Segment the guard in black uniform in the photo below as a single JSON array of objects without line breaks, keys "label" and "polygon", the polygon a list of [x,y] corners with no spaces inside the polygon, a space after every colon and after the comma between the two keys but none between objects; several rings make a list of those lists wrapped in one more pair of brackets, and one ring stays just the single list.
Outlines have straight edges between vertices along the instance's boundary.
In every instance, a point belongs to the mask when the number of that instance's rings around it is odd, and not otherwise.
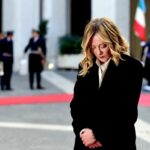
[{"label": "guard in black uniform", "polygon": [[5,75],[4,74],[4,71],[2,59],[2,52],[1,43],[4,38],[4,34],[2,33],[0,33],[0,84],[1,82],[1,76]]},{"label": "guard in black uniform", "polygon": [[46,58],[46,46],[45,39],[39,35],[39,31],[34,29],[32,31],[32,36],[29,41],[29,42],[24,51],[25,54],[28,50],[30,50],[29,55],[29,79],[30,89],[34,89],[34,77],[36,74],[37,85],[37,89],[43,89],[43,87],[41,85],[41,72],[43,71],[43,67],[42,60],[44,55]]},{"label": "guard in black uniform", "polygon": [[12,31],[8,31],[5,38],[1,40],[0,44],[1,54],[1,59],[3,63],[4,69],[4,74],[1,79],[1,90],[12,90],[11,85],[11,80],[13,68],[13,33]]},{"label": "guard in black uniform", "polygon": [[147,81],[147,85],[144,86],[143,89],[150,92],[150,36],[148,36],[148,40],[142,48],[142,60],[144,63],[144,77]]},{"label": "guard in black uniform", "polygon": [[5,37],[3,33],[0,33],[0,62],[2,62],[2,46],[1,48],[2,42]]}]

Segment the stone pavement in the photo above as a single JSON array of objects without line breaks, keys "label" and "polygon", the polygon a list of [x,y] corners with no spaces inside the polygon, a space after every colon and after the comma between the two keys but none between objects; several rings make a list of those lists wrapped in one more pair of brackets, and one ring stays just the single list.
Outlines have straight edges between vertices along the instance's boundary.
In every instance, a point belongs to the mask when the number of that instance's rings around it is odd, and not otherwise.
[{"label": "stone pavement", "polygon": [[[33,95],[51,94],[60,93],[67,93],[71,91],[66,92],[67,88],[66,86],[66,89],[64,89],[67,82],[68,83],[70,79],[70,82],[74,82],[76,78],[76,71],[72,70],[68,71],[62,70],[56,70],[54,71],[44,71],[42,74],[42,86],[46,87],[44,88],[46,89],[40,90],[36,89],[32,90],[29,89],[29,86],[28,75],[20,75],[20,74],[15,72],[13,73],[11,85],[12,85],[13,91],[0,91],[0,96],[10,96]],[[66,77],[68,80],[67,79],[65,83],[65,79]],[[36,86],[36,81],[35,83],[35,88]],[[63,78],[64,76],[65,78]],[[61,88],[60,86],[61,84]],[[63,89],[62,87],[63,85]],[[71,88],[73,88],[72,86]],[[60,83],[61,82],[63,83]]]}]

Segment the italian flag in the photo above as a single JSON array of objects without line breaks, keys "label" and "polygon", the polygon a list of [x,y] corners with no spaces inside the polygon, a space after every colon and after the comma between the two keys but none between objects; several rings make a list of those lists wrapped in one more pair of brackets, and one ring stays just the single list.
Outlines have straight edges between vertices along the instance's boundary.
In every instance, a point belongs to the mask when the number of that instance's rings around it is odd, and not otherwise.
[{"label": "italian flag", "polygon": [[143,0],[139,0],[138,3],[138,5],[136,9],[134,24],[134,32],[137,37],[140,37],[138,38],[142,41],[146,41],[146,35],[145,20],[145,16],[146,8],[145,1]]}]

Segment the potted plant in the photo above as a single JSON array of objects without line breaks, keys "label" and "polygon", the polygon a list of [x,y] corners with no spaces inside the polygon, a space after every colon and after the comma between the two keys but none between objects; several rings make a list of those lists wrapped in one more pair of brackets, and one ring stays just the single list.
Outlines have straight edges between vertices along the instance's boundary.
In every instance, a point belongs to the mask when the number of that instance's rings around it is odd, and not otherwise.
[{"label": "potted plant", "polygon": [[39,24],[39,28],[38,26],[40,34],[42,37],[45,37],[47,33],[48,29],[47,28],[48,20],[42,20]]},{"label": "potted plant", "polygon": [[59,47],[58,64],[57,63],[58,67],[58,68],[71,69],[77,69],[78,67],[78,65],[81,60],[83,56],[81,52],[82,50],[81,46],[82,38],[81,36],[73,35],[66,35],[64,36],[59,38]]}]

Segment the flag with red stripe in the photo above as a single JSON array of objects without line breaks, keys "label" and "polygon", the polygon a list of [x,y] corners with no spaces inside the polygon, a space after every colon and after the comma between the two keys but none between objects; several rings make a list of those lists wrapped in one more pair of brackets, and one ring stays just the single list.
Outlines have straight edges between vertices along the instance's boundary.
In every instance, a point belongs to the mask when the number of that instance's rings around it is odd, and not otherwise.
[{"label": "flag with red stripe", "polygon": [[145,41],[146,39],[146,33],[145,16],[146,8],[145,1],[143,0],[139,0],[138,3],[138,5],[136,9],[134,24],[134,32],[137,37],[140,37],[138,38],[142,41]]}]

